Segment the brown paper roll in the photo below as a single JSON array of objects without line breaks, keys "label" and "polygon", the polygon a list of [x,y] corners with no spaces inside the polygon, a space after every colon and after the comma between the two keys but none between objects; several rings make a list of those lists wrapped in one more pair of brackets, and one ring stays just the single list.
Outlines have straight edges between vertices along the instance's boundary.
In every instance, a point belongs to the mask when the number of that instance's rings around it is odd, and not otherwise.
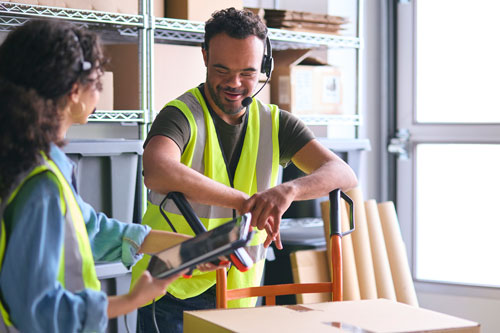
[{"label": "brown paper roll", "polygon": [[418,302],[407,258],[406,249],[401,234],[395,208],[393,202],[378,203],[378,208],[389,260],[392,276],[394,283],[397,301],[414,306],[418,306]]},{"label": "brown paper roll", "polygon": [[377,299],[377,290],[371,250],[365,211],[362,190],[358,187],[345,193],[354,201],[354,207],[355,225],[356,229],[352,234],[352,239],[359,284],[360,294],[362,299]]},{"label": "brown paper roll", "polygon": [[332,278],[331,256],[332,254],[331,248],[330,231],[330,205],[329,201],[324,201],[320,203],[321,212],[324,225],[324,231],[326,244],[329,273],[330,281]]},{"label": "brown paper roll", "polygon": [[[343,300],[360,300],[359,286],[355,262],[351,235],[348,235],[342,238],[342,267],[343,289]],[[325,230],[325,236],[327,243],[328,262],[329,266],[330,278],[332,278],[331,258],[330,231],[330,205],[328,200],[320,203]],[[341,208],[341,216],[342,230],[346,232],[349,228],[348,214],[346,209],[345,202],[342,201]]]},{"label": "brown paper roll", "polygon": [[369,233],[371,250],[373,259],[373,263],[378,297],[396,301],[396,295],[392,278],[388,256],[381,224],[376,201],[374,200],[365,201],[365,209],[367,220],[367,224]]}]

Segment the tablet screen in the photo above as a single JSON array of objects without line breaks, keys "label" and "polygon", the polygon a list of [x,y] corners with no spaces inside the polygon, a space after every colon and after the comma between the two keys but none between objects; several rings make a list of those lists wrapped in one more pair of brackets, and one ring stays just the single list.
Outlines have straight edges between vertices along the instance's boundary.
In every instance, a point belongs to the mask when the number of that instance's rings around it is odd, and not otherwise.
[{"label": "tablet screen", "polygon": [[188,240],[152,255],[148,268],[154,278],[165,278],[182,270],[188,268],[193,268],[199,264],[210,261],[215,260],[220,256],[227,255],[236,249],[245,246],[250,240],[253,233],[249,232],[250,214],[247,213],[211,230],[200,234]]}]

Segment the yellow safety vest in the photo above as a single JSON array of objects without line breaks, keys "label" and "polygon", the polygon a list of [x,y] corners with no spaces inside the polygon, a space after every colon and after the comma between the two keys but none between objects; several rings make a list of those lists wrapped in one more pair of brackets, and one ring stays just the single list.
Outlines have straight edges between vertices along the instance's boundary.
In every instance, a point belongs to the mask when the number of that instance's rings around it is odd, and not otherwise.
[{"label": "yellow safety vest", "polygon": [[[234,188],[250,195],[267,189],[276,185],[279,165],[279,145],[278,141],[279,119],[279,110],[277,106],[264,104],[255,98],[248,108],[248,123],[239,161],[235,172],[233,184]],[[198,89],[194,88],[166,105],[176,107],[187,117],[191,130],[189,141],[181,157],[181,163],[231,188],[231,185],[213,121],[204,99]],[[228,289],[260,285],[264,266],[265,251],[263,244],[267,234],[263,231],[257,231],[246,250],[259,260],[246,272],[241,272],[233,267],[228,271]],[[199,295],[215,284],[216,276],[215,271],[203,273],[195,270],[192,277],[188,279],[180,278],[168,286],[168,292],[177,298],[184,299]],[[232,219],[233,209],[190,202],[196,214],[208,230],[212,229]],[[154,229],[172,231],[170,227],[161,214],[159,206],[164,199],[164,195],[150,191],[148,195],[148,207],[142,221]],[[163,203],[162,208],[178,232],[184,234],[195,235],[170,198]],[[150,256],[146,255],[132,268],[132,286],[148,265]],[[255,305],[256,298],[230,301],[228,307],[249,307]]]},{"label": "yellow safety vest", "polygon": [[[1,221],[0,248],[0,271],[7,245],[7,238],[3,216],[6,207],[10,204],[26,181],[32,177],[44,172],[56,183],[60,191],[61,213],[65,217],[64,244],[60,257],[58,280],[64,288],[72,292],[77,292],[87,288],[97,291],[101,289],[97,276],[90,244],[85,224],[82,213],[71,188],[69,184],[55,163],[47,158],[43,152],[44,163],[36,167],[26,174],[28,175],[21,179],[18,186],[14,190],[7,201],[5,205],[0,207]],[[12,323],[8,312],[5,306],[0,301],[0,306],[3,322],[0,323],[0,330],[5,329],[9,332],[17,332]],[[79,251],[73,251],[76,247]]]}]

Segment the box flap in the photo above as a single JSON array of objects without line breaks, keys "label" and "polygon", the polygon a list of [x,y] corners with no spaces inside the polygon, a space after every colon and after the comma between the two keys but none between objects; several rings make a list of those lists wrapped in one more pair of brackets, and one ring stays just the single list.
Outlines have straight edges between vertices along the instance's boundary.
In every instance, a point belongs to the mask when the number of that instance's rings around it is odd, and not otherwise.
[{"label": "box flap", "polygon": [[289,50],[273,51],[273,59],[274,57],[276,67],[288,67],[293,66],[299,64],[302,60],[306,58],[307,54],[310,52],[310,49],[291,49]]},{"label": "box flap", "polygon": [[299,64],[300,65],[307,65],[322,66],[329,65],[320,59],[315,57],[307,56],[309,57],[305,57]]}]

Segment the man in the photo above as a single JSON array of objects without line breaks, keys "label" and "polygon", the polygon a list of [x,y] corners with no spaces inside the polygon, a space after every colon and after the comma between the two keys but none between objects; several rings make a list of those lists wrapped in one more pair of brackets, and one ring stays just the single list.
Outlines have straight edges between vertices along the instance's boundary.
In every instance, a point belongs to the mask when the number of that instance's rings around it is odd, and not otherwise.
[{"label": "man", "polygon": [[[238,213],[252,212],[252,225],[259,229],[247,249],[256,264],[244,274],[233,267],[228,272],[228,289],[256,285],[261,281],[266,247],[273,241],[281,249],[279,226],[282,215],[294,200],[306,200],[326,195],[335,188],[347,189],[355,186],[357,181],[353,172],[341,159],[320,144],[306,126],[291,114],[272,105],[265,105],[251,96],[257,85],[260,73],[264,71],[269,78],[272,69],[270,49],[267,38],[267,29],[258,17],[249,12],[231,8],[214,13],[205,25],[205,41],[202,52],[207,71],[206,82],[184,94],[167,105],[156,118],[145,143],[144,160],[145,185],[151,190],[148,209],[142,221],[155,229],[171,230],[188,234],[194,234],[170,200],[163,200],[166,193],[176,191],[184,193],[207,228],[211,229],[229,220]],[[156,316],[161,332],[182,332],[182,311],[215,307],[214,272],[203,274],[195,271],[191,279],[179,279],[168,288],[168,294],[156,301]],[[291,161],[308,175],[277,186],[278,164],[286,165]],[[139,329],[145,332],[152,329],[152,304],[139,309]],[[247,299],[228,303],[230,307],[254,306],[256,301]],[[146,267],[149,259],[145,258],[133,271],[133,279]]]}]

